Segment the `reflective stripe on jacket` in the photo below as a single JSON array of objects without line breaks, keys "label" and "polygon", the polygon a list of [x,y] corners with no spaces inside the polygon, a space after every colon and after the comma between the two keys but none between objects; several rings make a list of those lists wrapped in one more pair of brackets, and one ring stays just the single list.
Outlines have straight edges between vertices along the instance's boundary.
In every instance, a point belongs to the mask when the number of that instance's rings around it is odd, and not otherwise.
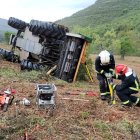
[{"label": "reflective stripe on jacket", "polygon": [[138,78],[133,70],[129,68],[128,72],[124,75],[118,75],[118,79],[121,79],[122,81],[122,83],[118,85],[116,85],[115,89],[119,91],[124,90],[122,89],[128,88],[137,92],[138,92],[140,88],[139,83],[139,82]]}]

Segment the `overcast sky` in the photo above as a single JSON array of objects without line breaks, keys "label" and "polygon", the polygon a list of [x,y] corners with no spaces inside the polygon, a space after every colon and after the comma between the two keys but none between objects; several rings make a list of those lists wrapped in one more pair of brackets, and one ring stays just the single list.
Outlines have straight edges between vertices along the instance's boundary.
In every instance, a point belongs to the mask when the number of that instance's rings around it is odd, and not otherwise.
[{"label": "overcast sky", "polygon": [[30,22],[31,19],[34,19],[44,21],[52,21],[52,22],[62,18],[70,16],[74,13],[87,7],[95,3],[96,0],[1,0],[0,3],[1,7],[0,8],[0,18],[9,19],[9,17],[14,17],[22,20],[28,22]]}]

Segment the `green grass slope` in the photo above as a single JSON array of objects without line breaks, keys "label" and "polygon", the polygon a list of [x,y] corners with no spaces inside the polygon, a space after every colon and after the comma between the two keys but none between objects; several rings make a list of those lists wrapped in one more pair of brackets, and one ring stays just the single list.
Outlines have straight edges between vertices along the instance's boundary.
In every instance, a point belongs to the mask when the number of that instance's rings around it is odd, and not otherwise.
[{"label": "green grass slope", "polygon": [[57,22],[65,25],[71,27],[75,25],[79,25],[83,27],[88,27],[86,26],[94,27],[98,25],[101,25],[106,23],[110,23],[111,21],[116,20],[122,18],[129,18],[129,16],[134,16],[133,13],[136,14],[140,13],[140,0],[104,0],[97,0],[94,4],[88,7],[87,8],[76,13],[71,16],[58,21]]}]

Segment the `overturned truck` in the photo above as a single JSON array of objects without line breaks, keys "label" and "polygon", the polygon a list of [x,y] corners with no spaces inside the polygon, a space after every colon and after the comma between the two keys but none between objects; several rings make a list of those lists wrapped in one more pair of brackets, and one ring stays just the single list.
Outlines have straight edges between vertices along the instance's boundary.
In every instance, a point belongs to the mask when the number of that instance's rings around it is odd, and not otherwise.
[{"label": "overturned truck", "polygon": [[[17,19],[13,17],[10,17],[8,21],[8,25],[16,29],[17,29],[17,31],[16,35],[12,35],[11,34],[9,43],[12,45],[11,51],[2,50],[2,48],[0,51],[5,57],[7,60],[15,62],[16,61],[20,63],[21,69],[22,70],[26,69],[31,70],[35,70],[40,69],[43,67],[47,67],[49,71],[50,69],[55,68],[54,76],[58,78],[68,82],[72,82],[76,80],[77,73],[79,68],[79,66],[85,56],[86,47],[87,47],[89,42],[91,42],[91,39],[83,35],[70,33],[68,28],[62,25],[57,24],[52,22],[46,22],[35,20],[31,20],[29,24],[21,20]],[[19,55],[15,54],[15,49],[18,48],[19,50]]]}]

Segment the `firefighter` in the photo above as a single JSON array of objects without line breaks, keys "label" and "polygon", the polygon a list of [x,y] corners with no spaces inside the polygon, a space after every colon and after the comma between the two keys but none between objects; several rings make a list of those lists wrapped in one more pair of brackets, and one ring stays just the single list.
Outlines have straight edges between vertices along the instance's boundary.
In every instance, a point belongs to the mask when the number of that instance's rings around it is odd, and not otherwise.
[{"label": "firefighter", "polygon": [[102,100],[107,100],[110,96],[109,89],[108,87],[107,78],[111,78],[111,77],[113,74],[115,66],[115,60],[113,55],[106,50],[103,50],[103,52],[102,50],[96,58],[95,63],[95,69],[97,73],[97,78],[99,81],[100,95]]},{"label": "firefighter", "polygon": [[123,106],[130,106],[135,105],[140,107],[140,98],[137,97],[131,94],[136,94],[138,93],[140,88],[140,84],[137,76],[135,72],[130,68],[126,65],[122,64],[118,64],[115,68],[116,76],[116,78],[121,80],[122,81],[121,84],[115,85],[113,85],[113,87],[116,91],[117,96],[118,96],[121,101]]}]

